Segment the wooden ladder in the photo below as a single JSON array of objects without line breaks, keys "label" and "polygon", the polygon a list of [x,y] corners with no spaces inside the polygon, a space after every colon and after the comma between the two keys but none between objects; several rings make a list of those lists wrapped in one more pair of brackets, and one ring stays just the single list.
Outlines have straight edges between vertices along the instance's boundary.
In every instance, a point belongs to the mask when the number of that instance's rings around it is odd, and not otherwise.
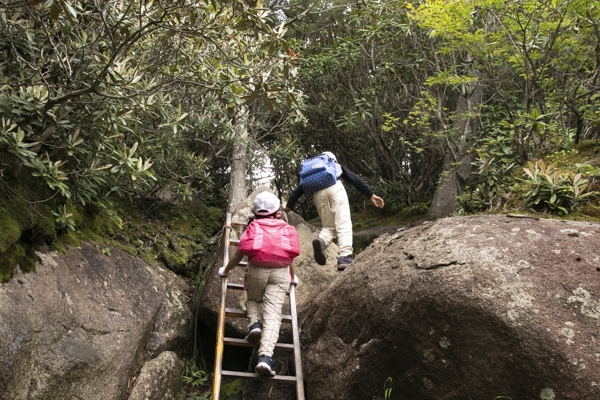
[{"label": "wooden ladder", "polygon": [[[224,345],[230,345],[250,347],[258,347],[258,345],[249,343],[248,340],[224,336],[225,324],[226,317],[236,317],[247,318],[246,311],[240,309],[226,308],[226,297],[228,289],[239,290],[244,290],[243,284],[228,283],[228,277],[222,277],[221,295],[218,318],[212,399],[219,400],[222,377],[232,377],[241,379],[273,381],[296,385],[296,400],[305,400],[301,360],[301,355],[296,307],[295,286],[290,284],[289,297],[290,315],[283,315],[282,322],[292,323],[293,344],[277,343],[275,349],[287,349],[292,350],[294,354],[295,376],[289,375],[277,375],[273,377],[265,377],[255,373],[222,370]],[[241,225],[231,221],[231,213],[227,213],[223,234],[224,245],[223,266],[226,266],[229,261],[229,247],[239,245],[239,240],[231,239],[232,228]],[[242,266],[248,263],[240,262]]]}]

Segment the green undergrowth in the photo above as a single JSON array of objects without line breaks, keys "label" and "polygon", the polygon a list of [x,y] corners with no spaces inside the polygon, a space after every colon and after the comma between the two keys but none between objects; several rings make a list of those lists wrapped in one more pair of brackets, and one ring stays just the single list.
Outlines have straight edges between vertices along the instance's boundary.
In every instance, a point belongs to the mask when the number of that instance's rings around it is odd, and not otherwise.
[{"label": "green undergrowth", "polygon": [[424,220],[430,206],[430,202],[425,203],[416,203],[410,206],[405,206],[391,215],[383,210],[379,210],[374,207],[370,207],[363,211],[359,212],[352,212],[353,230],[356,232],[362,230],[376,227],[399,226],[409,225]]},{"label": "green undergrowth", "polygon": [[[206,243],[220,228],[222,224],[223,211],[218,208],[206,206],[199,202],[176,205],[168,204],[158,204],[150,201],[122,202],[110,209],[112,222],[106,226],[100,228],[111,238],[111,244],[131,254],[150,261],[162,263],[169,269],[186,278],[193,278],[206,251]],[[96,232],[100,227],[96,226],[92,231]],[[114,213],[114,209],[120,210]]]},{"label": "green undergrowth", "polygon": [[244,383],[244,381],[240,379],[237,379],[222,385],[221,390],[221,396],[223,400],[225,400],[229,399],[238,393],[239,391],[242,387]]},{"label": "green undergrowth", "polygon": [[586,141],[567,149],[563,149],[549,154],[540,154],[521,165],[506,162],[481,150],[477,151],[478,156],[473,164],[477,170],[475,174],[475,181],[458,199],[461,207],[456,214],[497,213],[517,213],[540,217],[595,222],[600,222],[600,141]]},{"label": "green undergrowth", "polygon": [[24,273],[35,271],[35,264],[38,259],[36,251],[50,250],[67,253],[69,246],[80,246],[82,242],[90,242],[107,256],[111,256],[110,248],[114,247],[146,260],[161,263],[183,277],[192,279],[201,267],[208,240],[221,228],[224,212],[219,208],[207,206],[200,202],[194,202],[176,205],[163,202],[137,199],[132,200],[120,198],[106,199],[101,203],[75,207],[69,202],[63,203],[46,188],[33,181],[28,181],[27,177],[19,177],[19,181],[6,178],[0,184],[0,284],[9,281],[18,265]]},{"label": "green undergrowth", "polygon": [[[176,396],[177,400],[208,400],[212,399],[212,383],[209,373],[197,366],[194,360],[187,360],[182,379],[184,384],[181,392]],[[241,379],[235,379],[220,383],[220,399],[226,400],[236,396],[243,386],[245,382]]]}]

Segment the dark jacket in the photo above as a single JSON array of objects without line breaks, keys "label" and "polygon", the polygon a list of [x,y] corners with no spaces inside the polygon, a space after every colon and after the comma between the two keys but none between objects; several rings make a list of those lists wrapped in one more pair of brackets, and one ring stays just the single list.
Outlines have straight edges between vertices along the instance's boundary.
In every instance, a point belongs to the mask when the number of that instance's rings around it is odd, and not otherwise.
[{"label": "dark jacket", "polygon": [[[342,173],[338,179],[341,179],[346,182],[352,185],[369,199],[375,192],[359,177],[351,171],[342,165],[340,164],[342,171]],[[300,185],[295,188],[287,202],[286,206],[290,209],[294,208],[299,198],[305,193],[302,187]]]}]

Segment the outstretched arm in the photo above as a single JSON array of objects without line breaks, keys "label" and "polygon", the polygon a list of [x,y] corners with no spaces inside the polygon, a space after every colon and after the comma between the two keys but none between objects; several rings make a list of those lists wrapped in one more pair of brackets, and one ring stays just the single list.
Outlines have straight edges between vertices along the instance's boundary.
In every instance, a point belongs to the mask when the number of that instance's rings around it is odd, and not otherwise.
[{"label": "outstretched arm", "polygon": [[218,271],[218,275],[221,276],[225,276],[236,266],[240,263],[244,256],[238,249],[231,257],[228,263],[225,267],[221,267]]},{"label": "outstretched arm", "polygon": [[296,203],[300,197],[304,194],[304,190],[301,186],[297,186],[294,190],[290,196],[290,197],[287,202],[288,203],[283,204],[283,209],[288,212],[294,209]]},{"label": "outstretched arm", "polygon": [[384,208],[384,200],[380,197],[374,194],[373,190],[359,177],[347,168],[342,165],[342,173],[341,177],[349,183],[356,187],[359,191],[369,198],[374,206],[378,208]]}]

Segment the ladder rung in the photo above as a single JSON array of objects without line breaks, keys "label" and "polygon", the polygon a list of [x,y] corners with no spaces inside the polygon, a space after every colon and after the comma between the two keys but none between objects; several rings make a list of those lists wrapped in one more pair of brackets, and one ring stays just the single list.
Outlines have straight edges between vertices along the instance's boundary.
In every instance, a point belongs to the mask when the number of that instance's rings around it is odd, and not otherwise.
[{"label": "ladder rung", "polygon": [[[253,344],[244,339],[228,337],[224,337],[224,343],[227,344],[246,347],[258,347],[258,344]],[[283,343],[276,343],[276,348],[294,350],[294,346],[293,344]]]},{"label": "ladder rung", "polygon": [[229,241],[230,246],[239,246],[239,244],[240,240],[238,239],[233,239]]},{"label": "ladder rung", "polygon": [[[229,308],[225,308],[225,312],[227,316],[236,317],[243,317],[243,318],[247,317],[247,314],[245,310],[239,309]],[[292,319],[290,315],[283,315],[282,317],[282,321],[289,322],[291,322]]]},{"label": "ladder rung", "polygon": [[244,290],[244,286],[243,284],[229,283],[229,281],[227,287],[230,289],[240,290]]},{"label": "ladder rung", "polygon": [[222,373],[223,376],[238,378],[256,380],[264,380],[275,381],[285,383],[295,384],[297,379],[293,376],[277,375],[273,377],[265,377],[255,373],[240,372],[223,370]]}]

